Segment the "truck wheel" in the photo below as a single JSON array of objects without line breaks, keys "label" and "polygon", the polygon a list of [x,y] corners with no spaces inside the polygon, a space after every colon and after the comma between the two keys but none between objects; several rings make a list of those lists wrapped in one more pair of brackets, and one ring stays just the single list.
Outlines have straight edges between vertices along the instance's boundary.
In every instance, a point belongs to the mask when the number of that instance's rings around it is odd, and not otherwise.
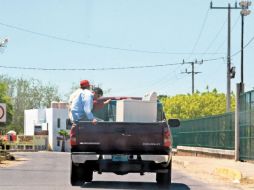
[{"label": "truck wheel", "polygon": [[172,161],[171,161],[167,168],[167,172],[165,173],[156,173],[156,179],[157,183],[159,186],[168,187],[171,185],[171,175],[172,165]]},{"label": "truck wheel", "polygon": [[70,178],[71,184],[73,186],[81,186],[83,185],[85,181],[84,178],[84,174],[82,164],[77,164],[77,165],[72,162],[71,163],[71,178],[70,176],[71,180]]}]

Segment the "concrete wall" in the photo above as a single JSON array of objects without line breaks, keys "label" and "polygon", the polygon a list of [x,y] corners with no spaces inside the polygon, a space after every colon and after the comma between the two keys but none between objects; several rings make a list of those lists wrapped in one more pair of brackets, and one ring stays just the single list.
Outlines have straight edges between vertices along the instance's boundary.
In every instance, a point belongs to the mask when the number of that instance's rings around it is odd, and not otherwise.
[{"label": "concrete wall", "polygon": [[46,117],[45,113],[46,115],[45,109],[31,109],[29,110],[25,110],[24,115],[24,135],[34,135],[34,127],[35,125],[39,125],[45,122]]},{"label": "concrete wall", "polygon": [[[61,129],[64,130],[66,130],[66,120],[68,117],[68,110],[66,109],[52,108],[48,108],[50,109],[46,109],[46,119],[48,124],[49,136],[49,143],[53,151],[61,151],[61,142],[59,142],[60,144],[60,146],[58,146],[58,142],[57,137],[61,137],[60,136],[58,133]],[[59,124],[61,125],[58,125],[58,121],[59,119]],[[68,148],[67,145],[66,148]]]},{"label": "concrete wall", "polygon": [[[34,126],[36,125],[40,125],[42,126],[42,130],[48,130],[48,138],[49,148],[54,151],[61,151],[61,144],[62,146],[61,140],[58,144],[58,137],[61,137],[58,133],[61,129],[66,130],[66,120],[68,117],[68,109],[65,107],[56,107],[58,108],[39,109],[25,110],[24,127],[24,134],[27,135],[34,135]],[[70,151],[69,141],[67,141],[65,147],[66,151]],[[59,126],[58,124],[59,121]]]}]

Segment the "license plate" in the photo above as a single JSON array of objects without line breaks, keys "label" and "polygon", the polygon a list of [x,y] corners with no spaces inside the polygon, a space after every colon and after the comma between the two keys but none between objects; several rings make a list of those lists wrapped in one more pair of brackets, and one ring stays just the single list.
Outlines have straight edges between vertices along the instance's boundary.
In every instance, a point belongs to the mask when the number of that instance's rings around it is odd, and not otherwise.
[{"label": "license plate", "polygon": [[127,162],[128,160],[128,156],[126,155],[112,155],[112,161],[116,161]]}]

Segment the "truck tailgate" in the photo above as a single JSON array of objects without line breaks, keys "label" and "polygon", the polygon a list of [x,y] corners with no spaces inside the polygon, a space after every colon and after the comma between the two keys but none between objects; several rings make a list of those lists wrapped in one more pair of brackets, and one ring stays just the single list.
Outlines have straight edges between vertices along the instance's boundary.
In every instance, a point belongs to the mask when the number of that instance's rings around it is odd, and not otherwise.
[{"label": "truck tailgate", "polygon": [[73,151],[77,150],[78,151],[114,154],[128,153],[147,154],[167,154],[169,149],[163,146],[164,140],[164,130],[167,130],[167,125],[165,122],[147,123],[120,122],[99,122],[95,125],[92,125],[91,122],[81,122],[76,126],[76,131],[77,145],[74,147],[72,147]]}]

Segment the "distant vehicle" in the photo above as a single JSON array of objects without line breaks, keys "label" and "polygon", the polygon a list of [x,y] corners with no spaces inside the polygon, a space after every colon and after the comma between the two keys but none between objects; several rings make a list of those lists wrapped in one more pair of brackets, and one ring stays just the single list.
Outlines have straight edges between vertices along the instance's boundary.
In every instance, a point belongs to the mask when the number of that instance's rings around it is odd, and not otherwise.
[{"label": "distant vehicle", "polygon": [[78,123],[76,126],[72,126],[70,134],[71,152],[71,177],[70,181],[73,186],[80,186],[86,182],[91,182],[93,178],[93,172],[97,172],[100,174],[103,172],[112,172],[119,175],[122,175],[130,173],[140,173],[141,176],[146,172],[152,172],[156,173],[156,180],[158,185],[165,186],[170,186],[171,182],[172,158],[172,138],[170,130],[170,127],[177,127],[181,124],[178,119],[171,119],[166,121],[161,102],[155,102],[157,109],[157,121],[153,122],[118,122],[115,117],[116,99],[111,97],[112,100],[108,106],[106,106],[95,114],[96,115],[104,120],[94,125],[90,122],[83,121]]}]

